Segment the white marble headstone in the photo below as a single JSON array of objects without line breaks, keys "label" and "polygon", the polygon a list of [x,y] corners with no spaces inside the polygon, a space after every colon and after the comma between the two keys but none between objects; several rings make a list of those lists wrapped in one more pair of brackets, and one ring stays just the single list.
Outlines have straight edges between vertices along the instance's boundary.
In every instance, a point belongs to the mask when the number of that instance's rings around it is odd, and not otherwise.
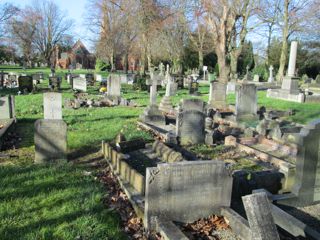
[{"label": "white marble headstone", "polygon": [[49,93],[44,93],[44,119],[48,119],[53,120],[51,119],[60,120],[62,119],[62,97],[61,93],[51,92],[47,92]]}]

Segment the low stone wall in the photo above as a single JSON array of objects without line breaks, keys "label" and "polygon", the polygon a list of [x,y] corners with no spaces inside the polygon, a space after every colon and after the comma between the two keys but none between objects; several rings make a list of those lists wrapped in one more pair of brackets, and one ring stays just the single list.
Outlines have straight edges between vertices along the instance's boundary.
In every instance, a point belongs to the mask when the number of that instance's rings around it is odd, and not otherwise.
[{"label": "low stone wall", "polygon": [[131,185],[137,191],[142,195],[144,195],[145,189],[145,177],[132,167],[130,165],[126,160],[128,159],[128,156],[119,152],[115,149],[115,147],[108,143],[103,142],[102,145],[102,152],[104,156],[104,158],[108,160],[110,163],[112,167],[114,172],[119,175],[122,181]]},{"label": "low stone wall", "polygon": [[155,141],[152,146],[153,151],[157,154],[158,158],[159,157],[164,161],[170,163],[183,161],[184,159],[181,153],[174,150],[163,143],[159,141]]}]

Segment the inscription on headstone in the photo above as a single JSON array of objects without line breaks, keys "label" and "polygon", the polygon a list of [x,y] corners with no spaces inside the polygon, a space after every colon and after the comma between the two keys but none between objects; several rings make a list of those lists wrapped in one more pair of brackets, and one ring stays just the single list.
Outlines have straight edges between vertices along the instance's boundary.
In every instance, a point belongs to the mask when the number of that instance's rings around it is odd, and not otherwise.
[{"label": "inscription on headstone", "polygon": [[226,168],[224,162],[212,161],[178,162],[180,163],[160,164],[154,168],[147,168],[146,175],[145,210],[145,224],[148,229],[154,229],[155,225],[153,221],[154,217],[158,217],[180,222],[192,222],[202,217],[208,216],[208,213],[215,213],[219,214],[221,207],[230,207],[232,187],[232,177]]}]

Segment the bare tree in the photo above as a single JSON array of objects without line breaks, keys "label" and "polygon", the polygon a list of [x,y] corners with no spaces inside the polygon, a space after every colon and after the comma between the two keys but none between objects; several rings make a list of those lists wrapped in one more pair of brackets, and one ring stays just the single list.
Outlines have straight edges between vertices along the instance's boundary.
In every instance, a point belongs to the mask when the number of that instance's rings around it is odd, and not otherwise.
[{"label": "bare tree", "polygon": [[31,65],[31,61],[34,55],[34,45],[33,43],[35,39],[36,29],[37,23],[39,20],[37,13],[31,8],[27,7],[19,12],[10,22],[10,31],[13,37],[13,41],[17,44],[22,52],[24,59],[25,63]]},{"label": "bare tree", "polygon": [[199,66],[199,70],[202,70],[203,64],[204,54],[209,51],[209,46],[211,46],[210,41],[210,36],[208,27],[205,23],[203,1],[201,0],[195,0],[193,1],[184,1],[188,3],[186,7],[186,12],[185,14],[187,21],[185,25],[186,27],[186,31],[191,42],[194,48],[198,52]]},{"label": "bare tree", "polygon": [[[254,2],[253,0],[245,0],[241,1],[234,1],[233,6],[233,11],[235,11],[236,15],[236,21],[234,25],[233,31],[230,44],[230,59],[231,71],[232,75],[237,73],[237,69],[238,59],[242,51],[243,46],[245,42],[248,31],[248,26],[249,18],[253,15],[253,11],[255,7]],[[254,28],[253,26],[250,28]]]},{"label": "bare tree", "polygon": [[277,28],[277,26],[279,22],[280,12],[280,8],[281,0],[260,0],[259,5],[257,9],[257,15],[258,19],[262,22],[262,27],[266,27],[267,48],[266,53],[266,64],[269,65],[270,59],[270,50],[271,42],[273,35]]},{"label": "bare tree", "polygon": [[228,80],[230,72],[230,63],[229,54],[228,50],[231,42],[232,36],[236,22],[237,14],[233,6],[235,1],[215,0],[205,0],[204,5],[206,21],[210,29],[212,36],[216,54],[218,58],[219,72],[219,81],[226,84]]},{"label": "bare tree", "polygon": [[39,17],[39,22],[37,20],[35,37],[34,42],[35,46],[43,58],[51,66],[51,57],[57,45],[62,39],[64,35],[68,33],[71,29],[73,25],[73,21],[66,18],[66,14],[62,12],[59,8],[53,1],[47,0],[41,1],[34,1],[32,7],[33,11],[35,11]]},{"label": "bare tree", "polygon": [[282,31],[282,46],[281,51],[280,64],[277,76],[278,80],[282,81],[286,64],[288,52],[288,41],[290,36],[294,33],[301,30],[301,25],[303,18],[300,17],[303,15],[303,12],[311,2],[310,0],[284,0],[280,6],[280,10],[282,17],[282,21],[279,23],[281,27]]},{"label": "bare tree", "polygon": [[11,4],[7,3],[3,3],[5,4],[0,4],[0,37],[2,37],[4,33],[4,24],[19,11],[19,9]]}]

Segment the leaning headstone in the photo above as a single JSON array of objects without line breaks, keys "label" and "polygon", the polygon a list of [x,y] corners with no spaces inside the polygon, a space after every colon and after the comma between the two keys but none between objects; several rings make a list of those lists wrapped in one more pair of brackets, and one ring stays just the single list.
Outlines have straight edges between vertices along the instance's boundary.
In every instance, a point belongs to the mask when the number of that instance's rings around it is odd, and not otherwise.
[{"label": "leaning headstone", "polygon": [[214,213],[219,214],[221,207],[230,207],[232,188],[232,177],[226,168],[223,162],[211,160],[213,161],[204,161],[182,162],[166,164],[159,164],[153,168],[147,168],[146,173],[145,211],[144,222],[147,229],[155,230],[155,224],[154,220],[156,217],[165,218],[171,221],[184,222],[192,222],[200,218],[208,216],[208,213]]},{"label": "leaning headstone", "polygon": [[19,76],[18,81],[19,87],[19,91],[23,92],[28,91],[28,92],[32,92],[33,88],[33,81],[31,76]]},{"label": "leaning headstone", "polygon": [[10,96],[1,97],[0,100],[0,119],[10,119],[15,118],[15,101],[14,96],[8,95]]},{"label": "leaning headstone", "polygon": [[299,139],[297,159],[296,162],[296,170],[295,183],[292,189],[292,193],[297,196],[295,199],[285,201],[284,203],[289,203],[289,205],[294,205],[302,206],[320,203],[320,118],[310,123],[305,127],[301,130]]},{"label": "leaning headstone", "polygon": [[62,118],[62,97],[61,93],[49,92],[51,93],[45,93],[43,94],[44,98],[44,118],[47,119],[56,119],[61,120]]},{"label": "leaning headstone", "polygon": [[75,79],[74,77],[72,81],[73,85],[73,89],[76,90],[82,91],[85,92],[87,91],[87,82],[85,78],[79,77],[75,77]]},{"label": "leaning headstone", "polygon": [[251,240],[269,240],[273,239],[275,240],[279,239],[280,240],[274,220],[272,214],[271,205],[265,192],[256,193],[242,197],[242,199],[248,220],[251,232]]},{"label": "leaning headstone", "polygon": [[257,87],[253,84],[241,84],[236,87],[236,108],[235,113],[236,117],[238,120],[251,119],[257,119]]},{"label": "leaning headstone", "polygon": [[62,160],[66,159],[67,147],[67,127],[66,123],[62,119],[62,100],[61,93],[44,93],[44,115],[45,119],[37,120],[35,123],[35,133],[34,137],[35,147],[35,163],[43,163],[52,162],[56,160]]}]

